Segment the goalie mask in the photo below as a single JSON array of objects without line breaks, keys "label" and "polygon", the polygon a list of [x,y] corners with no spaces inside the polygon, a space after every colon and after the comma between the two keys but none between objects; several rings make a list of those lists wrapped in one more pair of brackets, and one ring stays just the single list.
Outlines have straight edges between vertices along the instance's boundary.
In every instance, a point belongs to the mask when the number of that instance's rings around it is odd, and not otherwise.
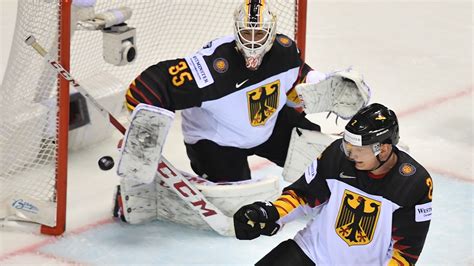
[{"label": "goalie mask", "polygon": [[269,10],[265,0],[245,0],[244,4],[238,7],[234,14],[234,31],[238,50],[242,53],[245,59],[246,67],[251,70],[256,70],[260,65],[264,56],[271,48],[275,38],[276,32],[276,18]]},{"label": "goalie mask", "polygon": [[343,148],[347,157],[359,157],[360,161],[374,155],[378,156],[381,148],[381,144],[391,144],[396,145],[399,140],[399,129],[397,117],[393,111],[382,105],[377,103],[374,103],[359,110],[346,125],[343,140]]}]

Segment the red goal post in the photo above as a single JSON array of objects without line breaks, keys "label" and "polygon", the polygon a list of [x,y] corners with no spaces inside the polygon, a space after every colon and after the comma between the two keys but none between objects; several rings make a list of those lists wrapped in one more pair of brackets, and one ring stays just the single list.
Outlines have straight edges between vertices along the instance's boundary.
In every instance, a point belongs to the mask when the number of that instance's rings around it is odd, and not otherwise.
[{"label": "red goal post", "polygon": [[[10,225],[27,224],[44,234],[59,235],[66,230],[66,213],[68,148],[71,149],[70,133],[77,129],[69,128],[74,113],[69,114],[71,93],[69,83],[48,67],[45,61],[23,42],[27,36],[34,35],[50,54],[76,78],[87,85],[88,91],[94,91],[100,97],[109,83],[112,76],[115,83],[121,84],[119,91],[114,91],[122,100],[125,88],[132,79],[147,67],[159,61],[191,54],[212,39],[232,33],[232,13],[241,0],[176,0],[170,1],[154,0],[18,0],[17,19],[8,63],[0,89],[2,99],[1,112],[13,114],[8,120],[3,118],[0,133],[0,226],[7,229]],[[129,64],[117,66],[104,61],[103,34],[100,30],[86,30],[77,26],[79,22],[121,6],[127,6],[133,13],[126,23],[136,30],[136,60]],[[305,52],[307,0],[266,0],[270,7],[277,16],[277,32],[286,34],[296,41],[303,57]]]}]

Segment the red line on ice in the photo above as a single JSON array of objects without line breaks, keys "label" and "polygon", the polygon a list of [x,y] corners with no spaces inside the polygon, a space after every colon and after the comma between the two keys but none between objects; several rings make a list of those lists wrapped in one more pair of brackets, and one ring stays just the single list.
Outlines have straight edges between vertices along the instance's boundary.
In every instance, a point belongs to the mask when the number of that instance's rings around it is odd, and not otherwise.
[{"label": "red line on ice", "polygon": [[398,117],[402,117],[412,115],[422,111],[425,111],[439,105],[452,100],[470,95],[473,91],[474,87],[470,87],[460,91],[447,95],[436,98],[418,105],[411,108],[409,108],[400,112],[397,112]]}]

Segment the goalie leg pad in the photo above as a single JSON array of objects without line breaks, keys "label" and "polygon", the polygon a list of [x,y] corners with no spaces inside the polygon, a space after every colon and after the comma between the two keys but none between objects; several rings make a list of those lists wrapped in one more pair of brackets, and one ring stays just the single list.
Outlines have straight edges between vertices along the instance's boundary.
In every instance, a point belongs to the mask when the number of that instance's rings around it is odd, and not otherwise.
[{"label": "goalie leg pad", "polygon": [[144,104],[139,104],[132,114],[132,118],[131,123],[126,133],[117,170],[117,174],[122,177],[139,182],[150,183],[153,181],[160,158],[163,146],[170,127],[174,117],[174,113],[164,109]]},{"label": "goalie leg pad", "polygon": [[169,221],[173,223],[183,224],[197,229],[212,230],[208,223],[200,216],[198,212],[192,208],[184,201],[169,187],[163,182],[157,182],[156,186],[157,196],[157,200],[156,219],[160,220]]},{"label": "goalie leg pad", "polygon": [[285,181],[293,182],[300,178],[312,161],[316,159],[330,143],[332,143],[335,139],[327,135],[320,132],[296,128],[293,128],[287,155],[282,175]]},{"label": "goalie leg pad", "polygon": [[206,196],[206,198],[210,201],[226,215],[232,217],[238,209],[245,205],[250,204],[256,201],[271,201],[276,200],[281,193],[279,178],[275,176],[266,176],[257,180],[249,180],[237,182],[233,182],[223,185],[216,185],[212,186],[200,184],[195,186]]},{"label": "goalie leg pad", "polygon": [[155,182],[149,184],[137,182],[125,179],[122,179],[120,183],[120,193],[117,195],[121,197],[122,209],[122,213],[126,221],[131,224],[141,224],[153,221],[157,216],[156,212],[157,204],[157,194]]},{"label": "goalie leg pad", "polygon": [[297,85],[295,89],[303,103],[304,111],[309,114],[323,112],[332,112],[344,119],[350,119],[357,111],[368,103],[370,98],[370,89],[365,83],[361,74],[351,69],[333,73],[323,80],[317,83],[305,83]]},{"label": "goalie leg pad", "polygon": [[[270,176],[257,180],[249,180],[238,182],[226,183],[226,185],[209,182],[195,182],[201,179],[185,173],[182,173],[205,197],[209,201],[225,215],[231,217],[242,206],[258,200],[274,200],[279,196],[281,191],[278,177]],[[191,208],[173,191],[163,182],[157,182],[156,186],[157,190],[157,219],[164,220],[187,225],[194,228],[212,230],[209,226],[196,211]]]}]

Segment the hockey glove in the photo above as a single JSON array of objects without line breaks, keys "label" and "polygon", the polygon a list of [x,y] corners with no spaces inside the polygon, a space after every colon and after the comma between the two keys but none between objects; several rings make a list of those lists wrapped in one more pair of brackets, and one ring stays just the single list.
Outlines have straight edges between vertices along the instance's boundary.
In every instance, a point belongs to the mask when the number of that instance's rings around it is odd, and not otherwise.
[{"label": "hockey glove", "polygon": [[370,89],[365,83],[361,74],[349,68],[347,70],[335,72],[329,75],[323,80],[317,83],[308,83],[298,84],[295,89],[303,103],[304,111],[308,114],[323,112],[332,112],[344,119],[349,119],[361,108],[367,105],[370,99],[371,94]]},{"label": "hockey glove", "polygon": [[234,226],[237,239],[244,240],[250,240],[258,237],[261,235],[273,236],[280,229],[280,225],[275,222],[280,218],[278,212],[275,206],[269,202],[255,202],[253,203],[242,207],[233,215],[234,222]]}]

